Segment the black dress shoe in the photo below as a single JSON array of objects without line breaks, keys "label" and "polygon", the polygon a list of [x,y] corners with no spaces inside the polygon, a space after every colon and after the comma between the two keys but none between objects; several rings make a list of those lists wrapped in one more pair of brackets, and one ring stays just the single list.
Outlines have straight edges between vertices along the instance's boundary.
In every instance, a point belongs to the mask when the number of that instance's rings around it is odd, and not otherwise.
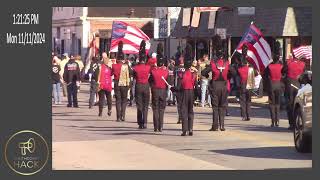
[{"label": "black dress shoe", "polygon": [[72,107],[72,105],[68,104],[67,107]]},{"label": "black dress shoe", "polygon": [[184,132],[180,135],[182,136],[186,136],[186,132]]},{"label": "black dress shoe", "polygon": [[125,121],[125,119],[123,118],[121,118],[121,121]]},{"label": "black dress shoe", "polygon": [[189,132],[189,136],[193,136],[193,132],[191,132],[193,131]]},{"label": "black dress shoe", "polygon": [[108,111],[108,114],[107,112],[108,116],[111,116],[111,111],[112,110]]},{"label": "black dress shoe", "polygon": [[178,121],[177,124],[181,124],[181,121]]},{"label": "black dress shoe", "polygon": [[98,112],[100,113],[97,115],[101,117],[102,116],[102,112]]},{"label": "black dress shoe", "polygon": [[219,129],[217,128],[211,127],[213,128],[209,129],[209,131],[217,131]]},{"label": "black dress shoe", "polygon": [[159,130],[155,129],[154,128],[154,132],[157,132]]},{"label": "black dress shoe", "polygon": [[276,122],[275,125],[277,127],[279,127],[279,122]]},{"label": "black dress shoe", "polygon": [[271,127],[274,127],[274,124],[271,124]]},{"label": "black dress shoe", "polygon": [[115,121],[120,122],[120,119],[118,119]]},{"label": "black dress shoe", "polygon": [[72,106],[75,108],[79,108],[79,106],[77,105]]},{"label": "black dress shoe", "polygon": [[162,129],[160,129],[157,131],[162,132]]},{"label": "black dress shoe", "polygon": [[249,116],[246,120],[246,121],[250,121],[250,120]]},{"label": "black dress shoe", "polygon": [[92,109],[92,106],[89,106],[89,109]]},{"label": "black dress shoe", "polygon": [[219,129],[221,130],[219,131],[225,131],[225,128],[223,127]]}]

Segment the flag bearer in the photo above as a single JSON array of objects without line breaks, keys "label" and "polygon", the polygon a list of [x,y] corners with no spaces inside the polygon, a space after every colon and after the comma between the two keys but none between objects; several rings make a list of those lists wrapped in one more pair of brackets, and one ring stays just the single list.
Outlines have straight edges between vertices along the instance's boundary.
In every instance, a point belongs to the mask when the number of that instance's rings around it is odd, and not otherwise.
[{"label": "flag bearer", "polygon": [[117,59],[117,63],[112,65],[112,73],[114,76],[114,88],[116,100],[116,107],[117,121],[125,121],[125,114],[127,103],[127,98],[130,82],[130,77],[132,73],[131,69],[128,64],[125,63],[125,61],[124,54],[122,50],[123,46],[123,42],[121,40],[118,45]]},{"label": "flag bearer", "polygon": [[146,58],[147,60],[145,48],[146,44],[144,40],[143,39],[140,45],[139,58],[139,64],[134,66],[133,69],[134,76],[136,80],[135,91],[135,95],[137,110],[137,122],[139,126],[139,129],[143,129],[147,128],[147,120],[150,97],[149,77],[151,72],[151,68],[150,66],[146,64]]},{"label": "flag bearer", "polygon": [[244,44],[242,47],[242,56],[240,65],[237,70],[238,73],[240,77],[240,105],[242,120],[245,121],[249,121],[250,119],[251,99],[251,92],[249,88],[247,86],[248,82],[250,84],[249,80],[250,81],[252,82],[254,79],[255,78],[251,76],[254,75],[255,71],[254,70],[251,74],[253,75],[250,75],[250,67],[253,71],[253,68],[248,66],[250,65],[249,64],[247,60],[247,53],[248,49],[247,45]]}]

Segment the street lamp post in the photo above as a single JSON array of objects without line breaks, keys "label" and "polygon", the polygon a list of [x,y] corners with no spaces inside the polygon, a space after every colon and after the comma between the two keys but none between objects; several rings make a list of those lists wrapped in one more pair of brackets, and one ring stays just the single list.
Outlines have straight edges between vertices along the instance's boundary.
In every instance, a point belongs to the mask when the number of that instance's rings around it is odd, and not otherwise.
[{"label": "street lamp post", "polygon": [[170,23],[171,23],[170,19],[171,13],[170,14],[170,10],[169,8],[171,7],[167,7],[167,44],[166,42],[167,46],[167,52],[166,54],[167,58],[170,58],[170,38],[171,28]]}]

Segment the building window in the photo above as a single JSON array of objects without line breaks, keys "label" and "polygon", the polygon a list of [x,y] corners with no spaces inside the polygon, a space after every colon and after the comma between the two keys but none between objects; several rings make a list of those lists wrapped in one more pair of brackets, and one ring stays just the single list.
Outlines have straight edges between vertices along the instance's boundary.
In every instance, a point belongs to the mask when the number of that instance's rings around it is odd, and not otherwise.
[{"label": "building window", "polygon": [[82,44],[81,43],[81,39],[78,39],[78,54],[81,55],[81,50]]},{"label": "building window", "polygon": [[61,54],[64,54],[65,52],[65,48],[64,50],[65,45],[65,41],[63,40],[61,40]]},{"label": "building window", "polygon": [[57,27],[57,38],[60,39],[60,35],[61,31],[60,32],[60,27]]}]

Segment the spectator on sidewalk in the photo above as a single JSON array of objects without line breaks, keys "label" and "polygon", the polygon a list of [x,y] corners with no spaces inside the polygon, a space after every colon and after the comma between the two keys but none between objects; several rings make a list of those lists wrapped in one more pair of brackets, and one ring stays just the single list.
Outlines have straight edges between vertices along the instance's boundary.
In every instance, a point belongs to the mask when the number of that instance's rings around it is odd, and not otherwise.
[{"label": "spectator on sidewalk", "polygon": [[[168,79],[168,83],[173,86],[174,84],[175,76],[174,78],[175,62],[174,57],[173,57],[170,59],[170,63],[168,65],[168,73],[169,71]],[[171,105],[175,105],[175,98],[173,93],[168,87],[167,89],[167,102],[169,106]]]},{"label": "spectator on sidewalk", "polygon": [[75,62],[75,58],[72,56],[71,56],[69,61],[65,66],[64,71],[63,78],[67,86],[68,102],[67,108],[68,107],[72,107],[73,104],[73,107],[78,108],[77,89],[77,87],[80,81],[80,69],[78,63]]},{"label": "spectator on sidewalk", "polygon": [[[201,71],[205,69],[206,65],[210,64],[210,62],[208,58],[208,55],[206,54],[204,54],[202,59],[200,59],[199,66],[199,71],[198,73],[200,77],[201,81],[201,107],[205,107],[206,100],[206,96],[208,93],[208,78],[205,78],[207,77],[201,75]],[[210,94],[207,99],[207,102],[210,103],[211,101]]]},{"label": "spectator on sidewalk", "polygon": [[62,103],[61,99],[60,90],[60,84],[62,77],[61,79],[60,73],[59,75],[61,69],[58,63],[58,58],[55,56],[52,61],[52,90],[53,92],[54,104],[60,104]]},{"label": "spectator on sidewalk", "polygon": [[[81,57],[82,56],[78,55],[75,57],[75,61],[78,63],[80,71],[80,76],[82,73],[82,71],[84,67],[83,60],[82,62]],[[80,88],[81,80],[77,88],[78,92],[80,91]]]},{"label": "spectator on sidewalk", "polygon": [[88,71],[90,84],[90,90],[89,105],[89,109],[91,109],[94,105],[97,93],[98,84],[97,84],[99,68],[100,63],[98,58],[96,57],[92,57],[92,62],[90,63],[90,67]]},{"label": "spectator on sidewalk", "polygon": [[[68,62],[70,58],[69,59],[68,53],[64,53],[62,59],[60,63],[59,63],[61,71],[60,69],[60,76],[63,77],[64,77],[64,72],[65,66]],[[63,96],[66,97],[67,95],[67,86],[65,82],[63,80],[62,84]]]}]

